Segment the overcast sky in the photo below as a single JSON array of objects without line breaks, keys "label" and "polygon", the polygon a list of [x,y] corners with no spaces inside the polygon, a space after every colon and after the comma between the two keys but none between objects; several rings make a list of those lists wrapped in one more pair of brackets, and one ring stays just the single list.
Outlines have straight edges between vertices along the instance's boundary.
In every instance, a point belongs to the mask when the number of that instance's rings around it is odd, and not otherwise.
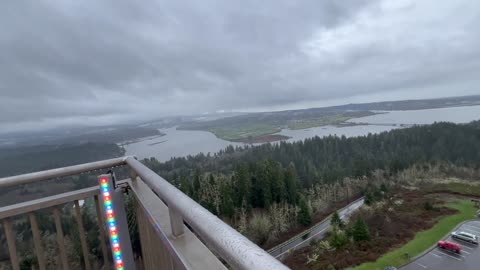
[{"label": "overcast sky", "polygon": [[480,1],[470,0],[441,1],[435,0],[340,1],[336,0],[244,0],[240,1],[212,0],[171,1],[91,0],[15,0],[0,2],[0,124],[3,131],[43,128],[66,124],[105,124],[145,120],[169,115],[211,112],[223,110],[249,111],[290,109],[357,102],[480,94]]}]

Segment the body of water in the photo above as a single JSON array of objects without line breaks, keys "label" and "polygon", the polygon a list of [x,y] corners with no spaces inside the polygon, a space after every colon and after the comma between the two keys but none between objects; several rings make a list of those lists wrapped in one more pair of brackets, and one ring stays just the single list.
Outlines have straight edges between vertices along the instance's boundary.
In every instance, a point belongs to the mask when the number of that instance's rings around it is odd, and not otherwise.
[{"label": "body of water", "polygon": [[480,119],[480,106],[467,106],[463,107],[456,107],[407,111],[390,111],[385,113],[364,117],[351,119],[347,122],[378,124],[397,124],[395,125],[404,124],[431,124],[439,121],[458,123],[466,123]]},{"label": "body of water", "polygon": [[174,126],[173,128],[159,129],[161,132],[167,135],[151,139],[141,141],[124,146],[127,155],[134,155],[141,159],[146,158],[154,157],[161,161],[166,161],[173,157],[180,157],[190,155],[194,155],[202,152],[206,154],[207,152],[214,153],[225,148],[229,145],[244,145],[240,143],[235,143],[219,139],[210,132],[202,131],[177,130]]},{"label": "body of water", "polygon": [[[348,137],[366,135],[369,133],[378,133],[401,127],[400,125],[404,124],[408,125],[415,124],[430,124],[435,122],[444,121],[456,123],[466,123],[471,121],[480,119],[480,106],[470,106],[466,107],[458,107],[434,109],[409,111],[392,111],[370,116],[352,119],[348,122],[361,123],[366,123],[366,125],[349,126],[343,127],[328,126],[311,128],[299,130],[294,130],[284,129],[279,134],[291,137],[288,141],[290,142],[302,140],[316,136],[323,137],[321,136],[335,135],[340,136],[344,135]],[[241,143],[234,143],[219,139],[210,132],[200,131],[176,130],[176,128],[169,128],[159,130],[167,135],[151,139],[137,142],[125,146],[126,154],[144,158],[154,157],[161,161],[166,161],[173,157],[179,157],[201,153],[214,153],[230,145],[244,145]]]},{"label": "body of water", "polygon": [[292,137],[286,141],[290,142],[302,140],[307,138],[311,138],[317,136],[322,137],[332,135],[351,137],[358,136],[366,135],[369,133],[378,133],[391,130],[397,127],[393,126],[368,125],[360,125],[356,126],[347,126],[345,127],[327,126],[296,130],[284,129],[278,134]]}]

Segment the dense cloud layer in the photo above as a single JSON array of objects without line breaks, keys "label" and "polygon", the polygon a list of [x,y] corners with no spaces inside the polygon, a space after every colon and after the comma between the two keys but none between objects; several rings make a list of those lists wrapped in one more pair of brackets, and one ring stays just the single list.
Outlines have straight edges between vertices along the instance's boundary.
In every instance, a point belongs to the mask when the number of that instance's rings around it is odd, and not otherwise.
[{"label": "dense cloud layer", "polygon": [[362,1],[310,0],[226,1],[218,0],[186,1],[66,0],[18,1],[0,2],[0,122],[3,132],[13,129],[34,128],[65,124],[101,124],[157,118],[165,115],[199,113],[220,110],[268,110],[375,100],[448,96],[478,93],[480,62],[480,1],[461,1],[409,0]]}]

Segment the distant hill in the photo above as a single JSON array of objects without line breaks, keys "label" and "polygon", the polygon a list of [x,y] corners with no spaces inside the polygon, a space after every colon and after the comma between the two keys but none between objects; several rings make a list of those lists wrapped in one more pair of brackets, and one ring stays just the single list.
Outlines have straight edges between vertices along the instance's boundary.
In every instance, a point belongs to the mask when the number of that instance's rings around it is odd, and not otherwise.
[{"label": "distant hill", "polygon": [[25,132],[14,134],[5,134],[0,137],[0,147],[2,147],[2,141],[3,143],[3,148],[10,146],[29,146],[74,144],[97,143],[120,143],[130,141],[140,138],[150,136],[159,136],[164,135],[157,128],[149,127],[143,127],[131,125],[113,125],[115,126],[91,127],[86,127],[63,129],[56,129],[38,132]]},{"label": "distant hill", "polygon": [[[451,107],[468,106],[480,105],[480,95],[471,95],[473,96],[450,97],[446,98],[413,100],[391,101],[377,102],[371,103],[351,104],[336,106],[321,108],[317,108],[323,110],[382,110],[386,111],[411,110],[416,110]],[[311,110],[317,110],[316,108]]]},{"label": "distant hill", "polygon": [[124,150],[115,144],[111,143],[85,143],[87,144],[64,145],[48,145],[19,147],[15,147],[0,149],[0,177],[4,177],[18,174],[50,169],[106,159],[122,156],[124,155]]}]

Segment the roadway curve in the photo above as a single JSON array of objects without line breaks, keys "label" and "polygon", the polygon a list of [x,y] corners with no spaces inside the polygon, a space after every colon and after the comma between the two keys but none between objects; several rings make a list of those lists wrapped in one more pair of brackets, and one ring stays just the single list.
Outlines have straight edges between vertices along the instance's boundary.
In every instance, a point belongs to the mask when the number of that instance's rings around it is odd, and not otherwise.
[{"label": "roadway curve", "polygon": [[[285,259],[292,251],[302,248],[309,245],[310,241],[313,239],[317,241],[323,239],[327,230],[330,225],[330,216],[307,230],[299,234],[283,243],[276,246],[268,251],[271,255],[281,260]],[[350,216],[350,214],[359,208],[364,204],[364,198],[360,198],[340,210],[339,213],[341,219],[344,220]]]},{"label": "roadway curve", "polygon": [[[480,246],[468,243],[461,240],[452,239],[450,235],[444,239],[455,242],[461,245],[462,249],[460,254],[453,253],[433,246],[429,251],[415,259],[411,262],[400,269],[405,270],[422,270],[429,269],[436,270],[451,269],[472,270],[476,270],[480,269]],[[465,231],[476,235],[480,235],[480,220],[478,219],[463,223],[457,228],[455,230]]]}]

